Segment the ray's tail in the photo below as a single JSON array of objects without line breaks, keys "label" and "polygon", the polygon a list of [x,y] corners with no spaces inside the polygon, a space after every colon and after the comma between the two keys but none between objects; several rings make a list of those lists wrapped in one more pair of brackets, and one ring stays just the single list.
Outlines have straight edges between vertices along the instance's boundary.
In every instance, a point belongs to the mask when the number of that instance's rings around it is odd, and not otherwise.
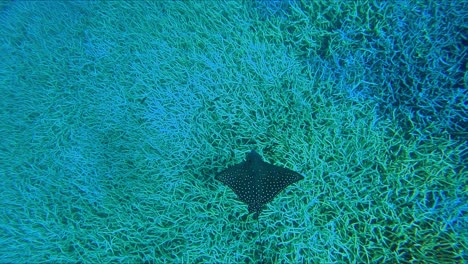
[{"label": "ray's tail", "polygon": [[263,254],[263,241],[261,236],[261,232],[260,225],[259,216],[257,219],[257,229],[258,231],[257,244],[260,244],[260,257],[258,262],[259,264],[263,264],[264,263]]}]

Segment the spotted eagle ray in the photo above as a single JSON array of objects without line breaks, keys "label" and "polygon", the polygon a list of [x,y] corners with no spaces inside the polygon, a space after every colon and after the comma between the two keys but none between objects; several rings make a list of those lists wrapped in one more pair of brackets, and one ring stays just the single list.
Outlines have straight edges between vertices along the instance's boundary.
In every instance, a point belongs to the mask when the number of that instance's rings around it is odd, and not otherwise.
[{"label": "spotted eagle ray", "polygon": [[271,202],[273,198],[288,186],[305,178],[298,173],[289,169],[278,166],[265,162],[262,158],[256,151],[253,150],[246,155],[246,160],[238,164],[229,167],[217,175],[215,178],[232,189],[237,196],[239,200],[248,205],[248,213],[254,213],[254,219],[257,219],[267,203]]}]

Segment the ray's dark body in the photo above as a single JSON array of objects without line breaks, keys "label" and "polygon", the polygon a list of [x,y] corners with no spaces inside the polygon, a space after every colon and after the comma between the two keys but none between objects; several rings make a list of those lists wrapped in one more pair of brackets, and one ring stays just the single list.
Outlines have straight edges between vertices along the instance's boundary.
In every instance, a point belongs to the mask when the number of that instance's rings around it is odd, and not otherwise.
[{"label": "ray's dark body", "polygon": [[288,169],[265,162],[257,152],[253,150],[246,155],[246,160],[238,164],[229,167],[214,177],[233,190],[237,195],[239,200],[248,205],[248,209],[249,213],[253,213],[256,220],[264,207],[264,205],[272,201],[274,197],[288,186],[305,178],[298,173]]}]

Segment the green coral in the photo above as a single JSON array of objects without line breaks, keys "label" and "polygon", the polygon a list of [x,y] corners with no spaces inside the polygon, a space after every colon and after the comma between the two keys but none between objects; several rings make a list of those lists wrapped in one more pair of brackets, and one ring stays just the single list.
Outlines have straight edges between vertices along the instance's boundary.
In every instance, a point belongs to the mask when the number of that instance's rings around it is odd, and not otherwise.
[{"label": "green coral", "polygon": [[[2,97],[0,101],[0,141],[1,208],[0,261],[5,262],[231,262],[258,261],[259,251],[271,262],[337,262],[354,263],[383,262],[461,262],[467,258],[467,215],[466,126],[467,119],[466,64],[466,37],[461,29],[467,8],[463,1],[427,4],[399,1],[394,5],[364,1],[301,1],[250,2],[192,1],[68,2],[64,3],[16,1],[2,4],[0,54],[5,54],[0,62]],[[275,198],[259,218],[263,242],[257,243],[257,222],[249,218],[241,220],[247,209],[213,178],[219,170],[242,160],[247,150],[261,148],[266,160],[302,173],[306,178]]]}]

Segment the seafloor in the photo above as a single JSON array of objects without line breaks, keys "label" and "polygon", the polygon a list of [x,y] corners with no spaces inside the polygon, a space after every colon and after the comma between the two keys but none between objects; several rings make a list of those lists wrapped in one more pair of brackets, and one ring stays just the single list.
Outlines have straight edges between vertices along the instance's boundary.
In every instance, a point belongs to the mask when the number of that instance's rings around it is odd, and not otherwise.
[{"label": "seafloor", "polygon": [[[246,1],[1,1],[0,8],[0,263],[163,263],[236,263],[240,262],[317,263],[462,263],[468,259],[468,173],[467,0],[433,1],[250,0]],[[261,154],[266,161],[301,173],[305,179],[285,189],[263,210],[258,222],[246,214],[248,207],[237,200],[233,191],[214,180],[215,175],[232,164],[240,163],[252,148]]]}]

